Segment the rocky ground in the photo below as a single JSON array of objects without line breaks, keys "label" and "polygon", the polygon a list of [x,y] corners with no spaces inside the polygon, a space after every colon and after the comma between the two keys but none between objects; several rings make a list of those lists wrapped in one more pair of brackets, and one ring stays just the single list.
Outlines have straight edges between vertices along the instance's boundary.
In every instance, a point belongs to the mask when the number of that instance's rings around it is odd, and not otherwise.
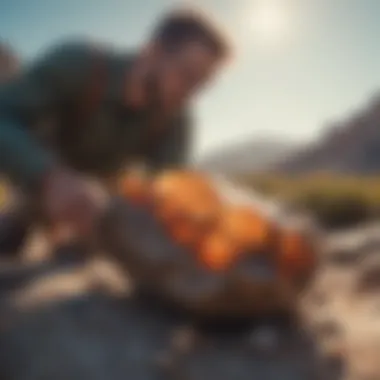
[{"label": "rocky ground", "polygon": [[350,380],[359,379],[380,379],[380,363],[378,359],[378,354],[380,346],[380,258],[379,254],[380,240],[380,225],[365,226],[327,237],[322,266],[316,279],[302,302],[302,313],[308,329],[317,337],[318,344],[322,350],[331,356],[339,358],[343,361],[345,369],[344,379]]},{"label": "rocky ground", "polygon": [[[321,267],[310,289],[301,297],[299,309],[300,322],[278,318],[217,325],[200,325],[179,314],[138,297],[134,297],[126,277],[112,264],[102,260],[92,260],[86,263],[67,260],[60,270],[47,270],[29,285],[2,296],[3,311],[0,338],[0,378],[7,380],[74,379],[119,380],[126,378],[140,380],[173,379],[206,380],[278,380],[380,380],[380,363],[377,359],[380,347],[380,260],[378,254],[380,243],[380,226],[372,226],[332,236],[327,235],[324,240]],[[43,253],[40,240],[30,245],[27,252],[30,260],[38,260]],[[11,294],[12,306],[7,302]]]}]

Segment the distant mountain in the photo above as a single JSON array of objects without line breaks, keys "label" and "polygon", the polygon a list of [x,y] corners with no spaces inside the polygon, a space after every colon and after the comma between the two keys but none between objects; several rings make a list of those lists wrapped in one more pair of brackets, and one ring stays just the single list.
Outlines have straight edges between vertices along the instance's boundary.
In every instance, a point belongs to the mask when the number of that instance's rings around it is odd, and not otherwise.
[{"label": "distant mountain", "polygon": [[373,98],[369,105],[348,119],[328,128],[321,138],[317,141],[301,149],[274,167],[276,171],[295,173],[302,173],[318,171],[322,171],[345,174],[376,174],[380,173],[380,97]]},{"label": "distant mountain", "polygon": [[339,122],[325,129],[320,138],[311,143],[306,144],[296,143],[278,138],[271,138],[253,139],[229,146],[214,152],[200,161],[200,167],[207,170],[230,174],[245,174],[260,171],[269,171],[284,173],[298,173],[327,172],[343,174],[364,175],[371,175],[380,174],[380,94],[371,99],[365,107]]},{"label": "distant mountain", "polygon": [[246,141],[236,144],[227,146],[217,150],[199,160],[198,165],[201,169],[226,174],[242,174],[260,171],[272,166],[281,161],[296,151],[299,146],[295,143],[285,141],[279,138],[263,138],[259,139]]}]

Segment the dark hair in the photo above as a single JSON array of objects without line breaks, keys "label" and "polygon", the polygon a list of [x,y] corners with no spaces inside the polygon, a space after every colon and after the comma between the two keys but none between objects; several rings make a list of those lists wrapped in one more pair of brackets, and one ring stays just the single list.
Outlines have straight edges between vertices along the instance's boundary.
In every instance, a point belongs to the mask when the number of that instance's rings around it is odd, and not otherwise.
[{"label": "dark hair", "polygon": [[170,51],[174,51],[182,47],[184,44],[195,41],[199,41],[207,45],[219,59],[225,59],[229,57],[230,53],[230,47],[226,37],[216,25],[212,23],[210,19],[198,11],[192,10],[182,10],[180,11],[172,12],[161,21],[155,31],[154,35],[155,41],[157,41]]}]

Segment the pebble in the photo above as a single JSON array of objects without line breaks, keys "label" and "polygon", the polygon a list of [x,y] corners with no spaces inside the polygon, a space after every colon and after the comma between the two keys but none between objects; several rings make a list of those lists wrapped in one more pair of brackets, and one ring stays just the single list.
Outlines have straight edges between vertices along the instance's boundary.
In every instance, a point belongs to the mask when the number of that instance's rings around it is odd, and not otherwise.
[{"label": "pebble", "polygon": [[279,333],[275,328],[271,327],[263,327],[254,330],[249,336],[249,343],[250,347],[263,352],[274,352],[279,347],[280,341]]},{"label": "pebble", "polygon": [[171,346],[174,351],[179,354],[186,354],[190,352],[194,347],[198,341],[199,337],[195,330],[190,327],[183,327],[174,331],[171,341]]},{"label": "pebble", "polygon": [[154,364],[161,370],[166,371],[164,372],[173,370],[175,366],[175,362],[174,357],[169,351],[163,351],[159,353],[158,353],[154,359]]},{"label": "pebble", "polygon": [[378,257],[373,257],[369,260],[366,260],[363,264],[359,270],[359,272],[356,283],[356,291],[361,292],[373,291],[380,290],[380,261]]},{"label": "pebble", "polygon": [[340,325],[337,321],[330,319],[326,319],[328,320],[323,320],[316,323],[315,328],[316,333],[320,336],[322,337],[331,338],[341,336],[343,335],[342,327]]}]

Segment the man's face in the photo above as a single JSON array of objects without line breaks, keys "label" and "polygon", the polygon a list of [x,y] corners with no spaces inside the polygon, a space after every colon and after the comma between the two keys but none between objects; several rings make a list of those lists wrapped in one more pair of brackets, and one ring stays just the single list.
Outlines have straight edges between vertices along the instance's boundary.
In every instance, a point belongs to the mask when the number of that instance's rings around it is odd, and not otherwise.
[{"label": "man's face", "polygon": [[3,56],[0,53],[0,84],[4,82],[10,78],[16,71],[16,63],[13,63],[10,59],[10,58]]},{"label": "man's face", "polygon": [[202,43],[188,43],[178,51],[169,53],[159,49],[153,58],[154,73],[152,73],[155,90],[155,95],[157,103],[166,111],[176,110],[184,103],[211,81],[216,71],[218,64],[218,60],[212,50]]},{"label": "man's face", "polygon": [[0,84],[6,80],[9,75],[9,68],[4,59],[0,56]]}]

